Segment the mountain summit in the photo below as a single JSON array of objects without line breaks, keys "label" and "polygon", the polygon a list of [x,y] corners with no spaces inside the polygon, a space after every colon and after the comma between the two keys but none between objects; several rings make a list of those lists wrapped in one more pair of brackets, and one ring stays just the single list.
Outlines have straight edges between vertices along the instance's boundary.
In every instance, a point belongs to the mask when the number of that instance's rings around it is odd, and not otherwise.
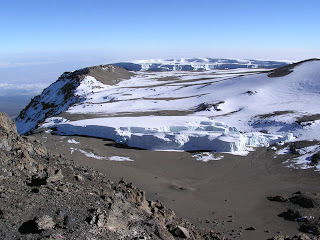
[{"label": "mountain summit", "polygon": [[101,65],[99,66],[90,67],[70,72],[66,72],[61,75],[57,81],[52,84],[39,95],[33,98],[26,108],[21,111],[19,115],[15,120],[20,134],[26,134],[37,127],[38,123],[42,123],[46,118],[57,115],[63,111],[67,110],[70,105],[83,101],[86,98],[76,93],[81,84],[86,79],[92,78],[97,85],[98,86],[94,86],[94,83],[89,81],[87,84],[92,84],[92,88],[98,88],[101,86],[117,84],[121,79],[129,79],[133,74],[122,68],[111,65]]}]

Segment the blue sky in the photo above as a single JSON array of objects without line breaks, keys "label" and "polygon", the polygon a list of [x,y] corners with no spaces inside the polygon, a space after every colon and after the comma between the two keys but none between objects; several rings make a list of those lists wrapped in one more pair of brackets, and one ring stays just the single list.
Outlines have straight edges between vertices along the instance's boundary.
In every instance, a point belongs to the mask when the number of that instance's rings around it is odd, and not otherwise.
[{"label": "blue sky", "polygon": [[0,0],[0,27],[1,31],[0,44],[0,84],[15,83],[23,81],[46,84],[55,81],[63,71],[68,71],[87,66],[129,60],[135,60],[152,58],[197,57],[246,58],[264,59],[299,60],[314,57],[320,58],[320,30],[319,0],[307,0],[303,1],[289,0],[248,1],[230,0],[221,1],[211,0],[118,0],[114,1],[102,0],[55,0],[51,1],[41,0]]},{"label": "blue sky", "polygon": [[16,56],[27,54],[33,54],[37,57],[47,53],[53,59],[59,60],[61,54],[72,59],[72,55],[90,57],[105,55],[109,59],[137,59],[153,57],[193,56],[224,57],[224,53],[229,57],[277,59],[302,59],[315,52],[315,57],[319,57],[320,47],[319,41],[320,37],[320,17],[319,13],[320,1],[296,1],[292,0],[264,1],[251,1],[179,0],[147,0],[125,0],[109,1],[105,0],[77,1],[69,0],[39,1],[35,0],[23,1],[12,0],[1,2],[0,15],[1,36],[0,41],[1,52],[7,56]]}]

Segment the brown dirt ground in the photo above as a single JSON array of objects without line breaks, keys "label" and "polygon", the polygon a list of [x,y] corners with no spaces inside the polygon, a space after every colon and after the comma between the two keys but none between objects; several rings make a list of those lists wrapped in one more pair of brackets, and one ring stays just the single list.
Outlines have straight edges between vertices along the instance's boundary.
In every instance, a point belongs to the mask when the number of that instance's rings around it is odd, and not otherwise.
[{"label": "brown dirt ground", "polygon": [[[267,200],[268,196],[282,195],[287,196],[297,191],[319,192],[320,188],[318,183],[320,175],[312,170],[298,170],[286,168],[283,163],[286,159],[284,155],[274,158],[274,151],[266,148],[260,148],[246,156],[236,156],[229,154],[214,154],[225,156],[221,161],[200,162],[192,158],[192,153],[184,152],[160,152],[117,147],[112,141],[78,136],[56,136],[49,134],[40,133],[32,136],[43,141],[50,150],[57,151],[72,159],[77,163],[91,167],[106,174],[114,181],[118,181],[123,177],[127,181],[146,191],[148,199],[161,201],[168,207],[174,210],[179,217],[183,217],[200,227],[213,229],[223,232],[229,237],[236,239],[265,239],[280,234],[287,234],[291,236],[298,233],[298,223],[286,221],[276,215],[283,211],[283,206]],[[71,152],[70,147],[82,149],[100,156],[121,156],[130,157],[135,162],[119,162],[89,158],[78,151]],[[74,139],[82,144],[73,144],[67,143],[67,139]],[[245,231],[249,227],[254,227],[256,231]]]}]

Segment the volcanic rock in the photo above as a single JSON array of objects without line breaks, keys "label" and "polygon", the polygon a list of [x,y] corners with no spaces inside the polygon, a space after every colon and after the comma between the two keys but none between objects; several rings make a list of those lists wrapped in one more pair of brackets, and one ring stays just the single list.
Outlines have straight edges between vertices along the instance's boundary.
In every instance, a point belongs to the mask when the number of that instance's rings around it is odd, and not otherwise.
[{"label": "volcanic rock", "polygon": [[[177,217],[172,210],[165,207],[161,202],[147,200],[144,192],[123,180],[118,183],[114,183],[106,179],[104,175],[84,166],[79,166],[57,154],[49,151],[38,141],[18,136],[14,123],[4,114],[0,113],[0,154],[1,158],[0,179],[0,239],[132,239],[178,239],[182,237],[190,239],[227,239],[220,234],[211,230],[200,230],[185,220]],[[166,227],[171,224],[177,226],[174,234]],[[83,181],[83,179],[90,179],[90,181]]]}]

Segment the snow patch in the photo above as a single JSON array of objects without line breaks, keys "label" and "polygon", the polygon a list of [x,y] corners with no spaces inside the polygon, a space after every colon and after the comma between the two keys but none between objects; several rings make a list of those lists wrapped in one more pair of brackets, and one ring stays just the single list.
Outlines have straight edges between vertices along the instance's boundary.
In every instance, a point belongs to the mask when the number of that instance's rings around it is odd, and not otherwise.
[{"label": "snow patch", "polygon": [[286,166],[289,167],[297,169],[306,169],[315,168],[316,171],[320,171],[320,166],[319,164],[315,165],[312,165],[311,162],[311,156],[320,151],[320,145],[313,145],[315,146],[311,146],[299,149],[299,152],[300,156],[292,159],[290,159],[284,162],[285,164],[289,164]]},{"label": "snow patch", "polygon": [[77,151],[83,154],[87,157],[96,159],[101,160],[120,161],[135,161],[128,157],[118,156],[113,156],[109,157],[99,156],[91,152],[88,152],[84,150],[76,148],[71,147],[70,150],[72,155],[74,151]]},{"label": "snow patch", "polygon": [[91,152],[87,152],[81,149],[71,147],[70,150],[71,148],[71,153],[72,155],[74,151],[78,151],[83,154],[87,157],[96,159],[101,160],[107,160],[107,158],[105,157],[99,156]]},{"label": "snow patch", "polygon": [[199,161],[207,162],[210,161],[217,161],[223,159],[224,156],[220,155],[220,156],[215,157],[213,153],[205,152],[201,153],[193,154],[192,157]]},{"label": "snow patch", "polygon": [[74,139],[68,139],[68,141],[67,142],[71,144],[80,144],[80,142],[79,142]]},{"label": "snow patch", "polygon": [[289,147],[287,147],[282,149],[281,149],[277,151],[276,152],[277,155],[283,155],[291,153],[290,152]]},{"label": "snow patch", "polygon": [[86,98],[89,98],[90,100],[90,97],[92,94],[100,92],[105,90],[109,88],[111,86],[106,85],[99,81],[94,78],[95,77],[90,76],[86,76],[81,82],[81,83],[77,88],[75,92],[76,95]]},{"label": "snow patch", "polygon": [[133,160],[132,159],[128,157],[118,156],[112,156],[108,158],[109,160],[114,161],[135,161]]}]

